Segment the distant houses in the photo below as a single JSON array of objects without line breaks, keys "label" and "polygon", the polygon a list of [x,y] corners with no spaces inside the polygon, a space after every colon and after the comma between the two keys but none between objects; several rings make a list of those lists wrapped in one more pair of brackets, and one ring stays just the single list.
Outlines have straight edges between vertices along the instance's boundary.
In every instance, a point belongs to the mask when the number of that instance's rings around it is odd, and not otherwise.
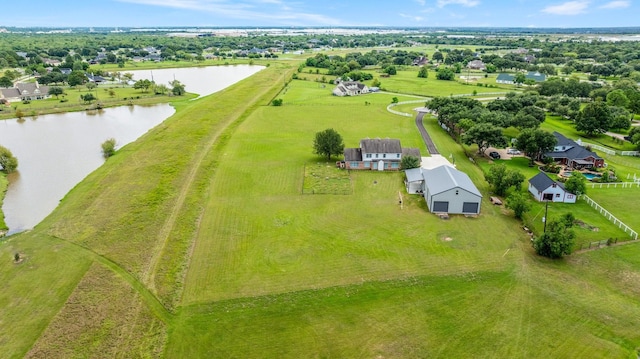
[{"label": "distant houses", "polygon": [[344,148],[344,160],[338,163],[340,167],[355,170],[376,170],[380,171],[399,170],[402,157],[410,155],[421,159],[420,149],[414,148],[402,148],[400,140],[396,139],[361,139],[359,148]]},{"label": "distant houses", "polygon": [[333,95],[338,96],[355,96],[368,93],[370,92],[369,88],[364,84],[358,81],[340,81],[332,91]]},{"label": "distant houses", "polygon": [[[496,83],[503,84],[515,84],[515,74],[500,73],[496,79]],[[536,82],[542,82],[546,80],[546,75],[538,72],[529,72],[525,75],[525,79],[530,79]]]}]

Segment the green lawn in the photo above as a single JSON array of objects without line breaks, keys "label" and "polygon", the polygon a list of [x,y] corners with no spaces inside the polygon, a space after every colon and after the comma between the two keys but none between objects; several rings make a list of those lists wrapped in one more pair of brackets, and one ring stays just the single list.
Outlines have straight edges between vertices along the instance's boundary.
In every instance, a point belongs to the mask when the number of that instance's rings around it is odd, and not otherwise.
[{"label": "green lawn", "polygon": [[[347,147],[355,147],[364,137],[399,138],[404,146],[426,151],[412,117],[395,116],[385,109],[393,94],[378,94],[349,98],[332,97],[329,88],[310,81],[292,81],[284,93],[279,93],[283,76],[289,77],[298,66],[279,62],[230,88],[200,100],[176,103],[178,113],[134,143],[127,145],[62,199],[60,206],[32,231],[13,236],[0,244],[0,279],[6,285],[0,296],[0,348],[7,357],[42,356],[96,357],[133,356],[255,358],[387,357],[636,358],[640,340],[640,305],[640,247],[634,244],[575,254],[563,260],[552,261],[535,255],[519,221],[501,206],[490,206],[488,188],[481,170],[430,116],[424,121],[440,152],[471,177],[484,196],[480,217],[454,216],[445,221],[429,213],[422,198],[404,193],[402,172],[350,171],[352,195],[302,195],[306,165],[326,162],[312,153],[313,135],[330,127],[341,133]],[[602,217],[584,207],[552,205],[549,209],[549,218],[571,211],[590,225]],[[540,226],[540,205],[532,209],[530,221]],[[283,98],[283,107],[268,106],[272,98]],[[23,263],[12,263],[15,251],[25,255]],[[524,160],[510,160],[513,166],[524,168]],[[611,235],[603,223],[597,235]],[[403,208],[398,203],[399,192],[404,197]]]}]

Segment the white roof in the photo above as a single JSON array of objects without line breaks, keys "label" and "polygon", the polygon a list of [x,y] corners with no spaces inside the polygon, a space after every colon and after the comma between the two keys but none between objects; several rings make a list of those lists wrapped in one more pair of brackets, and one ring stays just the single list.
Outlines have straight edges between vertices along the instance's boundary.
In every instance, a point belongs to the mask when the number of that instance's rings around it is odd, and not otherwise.
[{"label": "white roof", "polygon": [[440,166],[447,165],[445,166],[456,167],[448,161],[444,156],[438,154],[434,154],[429,157],[422,157],[421,167],[425,169],[433,169]]}]

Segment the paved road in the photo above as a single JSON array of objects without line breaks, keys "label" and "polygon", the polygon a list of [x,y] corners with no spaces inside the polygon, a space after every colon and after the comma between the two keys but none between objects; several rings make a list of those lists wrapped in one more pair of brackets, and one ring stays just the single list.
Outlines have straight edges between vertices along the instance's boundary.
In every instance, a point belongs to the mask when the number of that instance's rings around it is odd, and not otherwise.
[{"label": "paved road", "polygon": [[424,112],[418,112],[418,114],[416,117],[416,124],[421,135],[425,143],[428,150],[431,155],[438,154],[440,154],[439,153],[433,141],[427,132],[424,126],[423,122]]}]

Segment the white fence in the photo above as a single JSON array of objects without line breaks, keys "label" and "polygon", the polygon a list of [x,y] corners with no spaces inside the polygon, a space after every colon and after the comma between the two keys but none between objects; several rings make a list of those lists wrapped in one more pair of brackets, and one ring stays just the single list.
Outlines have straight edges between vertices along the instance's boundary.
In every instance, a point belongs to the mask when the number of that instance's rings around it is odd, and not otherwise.
[{"label": "white fence", "polygon": [[609,149],[599,145],[583,142],[582,141],[582,145],[585,147],[590,147],[593,149],[606,153],[610,155],[615,155],[617,154],[616,151]]},{"label": "white fence", "polygon": [[415,100],[398,102],[399,103],[393,103],[387,106],[387,111],[388,111],[394,114],[407,117],[412,117],[415,115],[408,113],[402,112],[394,110],[392,108],[399,105],[409,104],[418,103],[426,103],[426,102],[431,99],[423,99],[419,100]]},{"label": "white fence", "polygon": [[596,183],[588,182],[590,183],[585,183],[588,187],[593,188],[640,188],[640,182],[623,182],[601,183]]},{"label": "white fence", "polygon": [[640,152],[638,151],[621,151],[620,155],[621,154],[623,156],[640,156]]},{"label": "white fence", "polygon": [[634,240],[638,240],[638,233],[618,219],[607,210],[600,205],[589,197],[585,195],[581,195],[580,198],[585,200],[589,205],[595,209],[602,215],[612,222],[620,228],[624,230],[624,232],[630,235]]}]

